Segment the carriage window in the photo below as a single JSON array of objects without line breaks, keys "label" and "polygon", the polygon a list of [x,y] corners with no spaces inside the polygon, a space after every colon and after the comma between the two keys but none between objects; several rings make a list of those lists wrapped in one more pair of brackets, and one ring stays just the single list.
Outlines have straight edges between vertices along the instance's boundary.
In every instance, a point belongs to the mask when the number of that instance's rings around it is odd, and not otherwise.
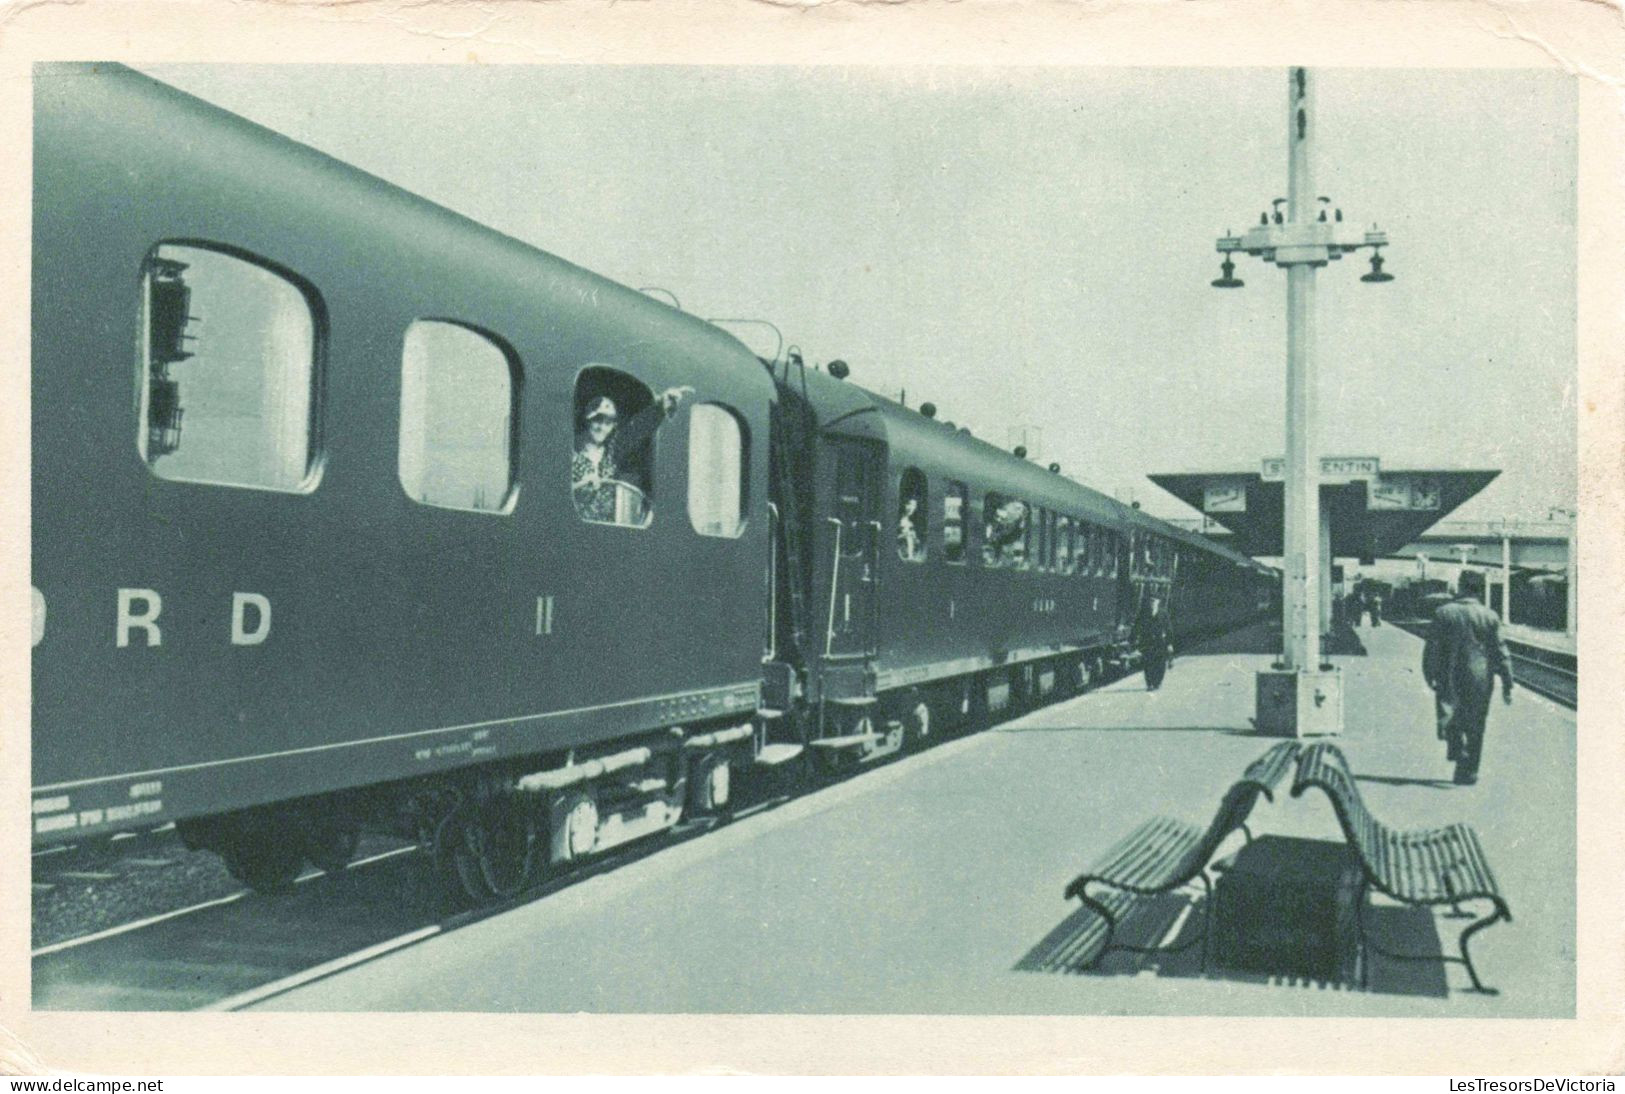
[{"label": "carriage window", "polygon": [[1063,574],[1071,574],[1073,565],[1073,527],[1071,518],[1061,514],[1057,519],[1057,570]]},{"label": "carriage window", "polygon": [[574,396],[575,439],[570,470],[572,497],[578,515],[586,522],[641,528],[649,526],[653,515],[653,467],[654,435],[664,417],[649,388],[623,372],[602,366],[589,366],[578,376]]},{"label": "carriage window", "polygon": [[514,496],[513,447],[517,367],[506,351],[485,335],[455,323],[435,320],[416,320],[407,329],[403,343],[398,466],[399,481],[409,497],[424,505],[487,512],[505,512]]},{"label": "carriage window", "polygon": [[1026,537],[1029,531],[1028,506],[1023,502],[998,493],[988,493],[985,498],[983,555],[986,565],[1001,568],[1022,568],[1026,558]]},{"label": "carriage window", "polygon": [[942,527],[943,539],[943,558],[950,563],[961,564],[965,562],[966,546],[965,538],[968,497],[967,487],[964,483],[948,479],[943,497],[944,510]]},{"label": "carriage window", "polygon": [[252,261],[204,247],[161,244],[150,253],[143,267],[140,316],[142,330],[140,375],[137,384],[138,452],[153,472],[166,479],[294,492],[313,490],[318,329],[314,298],[288,278]]},{"label": "carriage window", "polygon": [[925,476],[916,467],[905,468],[900,478],[897,526],[895,531],[899,558],[907,561],[921,562],[925,560],[928,504],[928,489]]},{"label": "carriage window", "polygon": [[742,430],[737,417],[717,404],[702,403],[692,407],[689,432],[689,515],[692,526],[701,535],[734,538],[742,534],[744,523],[744,448]]}]

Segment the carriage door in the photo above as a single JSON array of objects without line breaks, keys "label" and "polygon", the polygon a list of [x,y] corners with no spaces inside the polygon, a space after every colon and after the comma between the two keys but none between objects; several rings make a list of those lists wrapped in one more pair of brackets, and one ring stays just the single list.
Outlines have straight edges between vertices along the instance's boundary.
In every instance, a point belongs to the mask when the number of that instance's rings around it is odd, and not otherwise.
[{"label": "carriage door", "polygon": [[877,445],[847,438],[828,438],[828,450],[833,458],[833,494],[825,523],[829,580],[826,585],[824,657],[829,658],[866,658],[875,652],[875,615],[878,605],[879,496],[884,467],[883,450]]}]

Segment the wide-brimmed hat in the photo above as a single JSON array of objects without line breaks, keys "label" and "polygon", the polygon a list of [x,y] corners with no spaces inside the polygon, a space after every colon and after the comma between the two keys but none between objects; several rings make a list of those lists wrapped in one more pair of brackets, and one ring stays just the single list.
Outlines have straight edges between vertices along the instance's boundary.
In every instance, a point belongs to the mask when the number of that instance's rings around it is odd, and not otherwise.
[{"label": "wide-brimmed hat", "polygon": [[618,416],[617,408],[610,398],[601,396],[592,401],[588,406],[583,415],[583,421],[591,421],[595,419],[603,419],[616,420]]}]

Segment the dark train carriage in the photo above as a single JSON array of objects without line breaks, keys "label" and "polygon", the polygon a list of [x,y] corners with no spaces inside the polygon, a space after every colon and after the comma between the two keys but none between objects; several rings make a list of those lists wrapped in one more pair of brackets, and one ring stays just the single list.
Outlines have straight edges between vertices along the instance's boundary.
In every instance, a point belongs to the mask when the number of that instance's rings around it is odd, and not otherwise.
[{"label": "dark train carriage", "polygon": [[[1085,685],[1122,636],[1121,603],[1127,591],[1127,552],[1120,507],[1108,499],[956,430],[824,373],[789,369],[780,377],[786,444],[781,457],[811,489],[780,489],[786,527],[803,529],[800,549],[787,537],[782,550],[810,557],[778,567],[781,572],[808,572],[805,634],[792,635],[780,612],[781,648],[806,650],[803,666],[814,744],[873,757],[900,748],[905,728],[926,736],[933,720],[953,720],[984,704],[994,709]],[[782,600],[796,583],[781,579]]]},{"label": "dark train carriage", "polygon": [[[33,263],[33,765],[35,841],[49,841],[422,776],[509,757],[577,770],[599,741],[741,724],[756,709],[767,611],[769,376],[734,339],[673,309],[505,237],[223,111],[117,66],[45,66],[36,73]],[[629,436],[648,427],[662,391],[682,386],[675,410],[587,491],[572,491],[575,436],[588,412],[610,405]]]},{"label": "dark train carriage", "polygon": [[1223,630],[1260,613],[1257,592],[1258,571],[1253,561],[1194,532],[1163,524],[1161,532],[1171,546],[1175,576],[1170,609],[1170,626],[1175,639],[1182,641]]},{"label": "dark train carriage", "polygon": [[1126,515],[1131,527],[1131,575],[1136,587],[1136,612],[1150,595],[1163,598],[1170,612],[1170,632],[1177,642],[1183,642],[1230,628],[1267,612],[1268,582],[1273,571],[1238,553],[1199,534],[1165,523],[1135,509]]},{"label": "dark train carriage", "polygon": [[1123,591],[1121,519],[1113,502],[1058,475],[889,401],[877,399],[890,441],[888,540],[882,563],[882,687],[1105,649],[1113,640]]}]

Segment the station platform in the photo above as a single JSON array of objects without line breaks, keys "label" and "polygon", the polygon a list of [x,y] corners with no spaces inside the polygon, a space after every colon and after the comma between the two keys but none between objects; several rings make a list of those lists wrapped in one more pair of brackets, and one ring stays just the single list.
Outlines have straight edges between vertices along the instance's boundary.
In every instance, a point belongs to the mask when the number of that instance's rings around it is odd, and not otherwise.
[{"label": "station platform", "polygon": [[[1095,970],[1050,970],[1085,913],[1061,896],[1067,883],[1140,822],[1161,813],[1206,825],[1231,781],[1273,742],[1251,730],[1255,672],[1269,663],[1275,640],[1266,626],[1238,632],[1181,654],[1161,691],[1149,694],[1137,675],[979,734],[945,743],[567,886],[539,899],[257,1003],[265,1009],[332,1011],[1007,1014],[1440,1017],[1573,1017],[1575,1004],[1575,714],[1526,691],[1492,709],[1479,784],[1454,787],[1420,672],[1421,642],[1395,626],[1364,627],[1337,662],[1346,674],[1347,725],[1341,740],[1371,811],[1393,827],[1474,824],[1515,918],[1482,931],[1473,942],[1474,961],[1499,996],[1474,994],[1460,965],[1375,960],[1366,988],[1201,966],[1195,949],[1167,956],[1109,955]],[[1332,807],[1318,791],[1294,800],[1284,786],[1275,803],[1260,802],[1250,821],[1254,833],[1341,839]],[[1391,949],[1454,948],[1461,919],[1377,905],[1370,923]],[[1151,933],[1176,938],[1196,921],[1186,898],[1175,898]]]},{"label": "station platform", "polygon": [[1575,655],[1578,649],[1575,636],[1562,631],[1556,631],[1537,628],[1516,624],[1503,624],[1502,633],[1507,640],[1519,642],[1545,650],[1571,655]]}]

